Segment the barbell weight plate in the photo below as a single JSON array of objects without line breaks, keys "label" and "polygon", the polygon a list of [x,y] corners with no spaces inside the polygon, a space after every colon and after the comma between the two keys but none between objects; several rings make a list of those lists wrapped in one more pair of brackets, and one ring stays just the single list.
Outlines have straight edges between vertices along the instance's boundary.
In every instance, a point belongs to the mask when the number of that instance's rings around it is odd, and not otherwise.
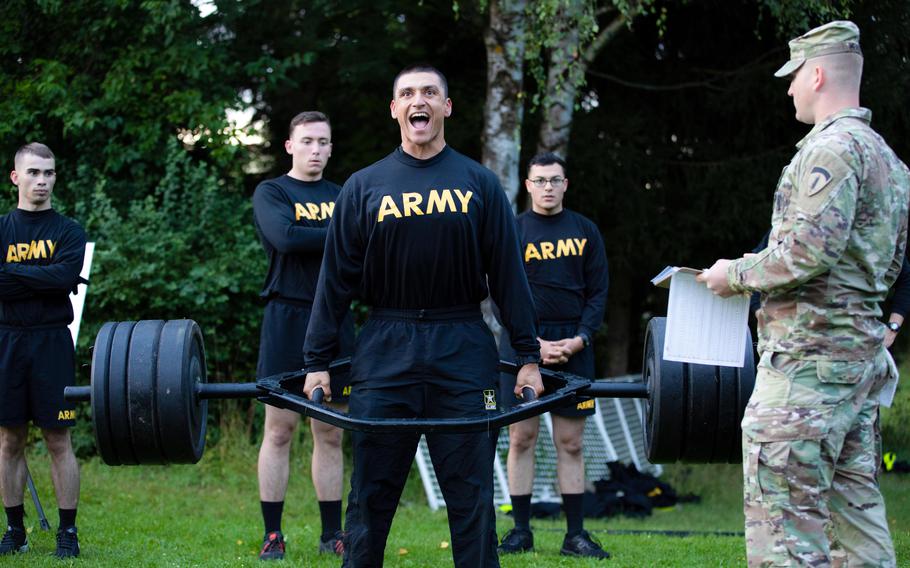
[{"label": "barbell weight plate", "polygon": [[159,339],[164,322],[159,320],[146,320],[137,322],[131,335],[128,362],[128,412],[133,453],[140,464],[162,464],[166,463],[162,450],[162,444],[156,424],[157,418],[155,397],[159,356]]},{"label": "barbell weight plate", "polygon": [[742,463],[742,440],[741,423],[745,409],[754,387],[756,372],[752,342],[751,332],[747,331],[746,351],[743,368],[723,368],[725,373],[730,374],[730,380],[724,381],[721,385],[720,397],[721,403],[718,409],[718,439],[728,443],[719,445],[716,463]]},{"label": "barbell weight plate", "polygon": [[684,416],[684,390],[683,369],[681,363],[664,361],[662,357],[666,322],[666,318],[651,318],[647,328],[645,342],[645,353],[643,367],[643,381],[647,388],[649,396],[645,402],[644,425],[645,448],[650,463],[674,463],[679,460],[682,439]]},{"label": "barbell weight plate", "polygon": [[206,368],[202,332],[193,320],[173,320],[165,322],[159,340],[159,359],[156,392],[158,418],[157,423],[164,457],[167,463],[197,463],[203,455],[205,444],[207,413],[207,400],[196,399],[196,383],[206,383]]},{"label": "barbell weight plate", "polygon": [[643,378],[649,392],[644,419],[646,453],[651,463],[673,463],[679,461],[693,463],[738,463],[742,460],[740,424],[746,404],[754,386],[755,370],[751,336],[747,333],[743,368],[689,364],[662,360],[666,318],[653,318],[649,323],[646,338]]},{"label": "barbell weight plate", "polygon": [[113,446],[109,409],[109,396],[108,398],[111,348],[114,332],[119,323],[109,322],[103,325],[97,334],[92,354],[91,379],[91,403],[92,421],[96,444],[99,454],[105,463],[109,465],[120,465]]},{"label": "barbell weight plate", "polygon": [[128,407],[128,362],[130,339],[136,322],[126,321],[118,324],[114,330],[109,361],[108,390],[108,403],[107,407],[109,411],[108,422],[110,426],[112,443],[117,460],[117,465],[136,465],[138,462],[134,453],[130,430]]},{"label": "barbell weight plate", "polygon": [[682,368],[684,387],[684,421],[679,425],[683,432],[679,454],[679,461],[691,463],[711,463],[715,459],[714,454],[718,444],[727,442],[718,439],[717,425],[719,405],[718,396],[719,384],[728,378],[724,377],[720,367],[696,364],[683,363]]}]

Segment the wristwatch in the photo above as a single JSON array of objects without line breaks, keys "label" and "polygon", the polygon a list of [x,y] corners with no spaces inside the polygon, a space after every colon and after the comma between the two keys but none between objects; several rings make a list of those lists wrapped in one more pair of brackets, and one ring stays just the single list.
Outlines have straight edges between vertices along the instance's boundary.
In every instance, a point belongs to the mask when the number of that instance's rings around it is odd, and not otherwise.
[{"label": "wristwatch", "polygon": [[896,333],[900,330],[902,324],[892,321],[886,324],[889,330]]},{"label": "wristwatch", "polygon": [[579,332],[577,335],[582,341],[585,348],[589,347],[590,345],[590,339],[588,335],[584,332]]}]

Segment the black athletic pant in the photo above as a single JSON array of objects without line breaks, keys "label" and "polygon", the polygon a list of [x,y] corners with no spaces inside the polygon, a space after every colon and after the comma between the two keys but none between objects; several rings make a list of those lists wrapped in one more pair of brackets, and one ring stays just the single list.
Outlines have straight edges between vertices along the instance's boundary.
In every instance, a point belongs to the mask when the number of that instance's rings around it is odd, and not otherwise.
[{"label": "black athletic pant", "polygon": [[[352,371],[353,390],[349,405],[351,416],[379,418],[464,418],[497,412],[488,406],[490,391],[497,392],[496,346],[476,307],[471,309],[415,312],[375,310],[357,340]],[[426,435],[431,457],[446,503],[455,565],[463,568],[498,567],[493,499],[493,455],[498,431],[474,433],[435,433]],[[358,568],[382,566],[385,546],[394,515],[418,445],[419,433],[382,434],[354,432],[352,436],[354,461],[346,519],[348,565]]]}]

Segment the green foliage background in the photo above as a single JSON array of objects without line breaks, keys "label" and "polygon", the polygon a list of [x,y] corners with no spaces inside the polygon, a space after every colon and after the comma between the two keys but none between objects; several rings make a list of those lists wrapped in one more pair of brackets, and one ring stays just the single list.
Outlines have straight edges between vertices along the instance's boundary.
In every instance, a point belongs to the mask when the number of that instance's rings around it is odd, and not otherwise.
[{"label": "green foliage background", "polygon": [[[215,0],[216,10],[204,17],[190,0],[8,0],[0,4],[0,151],[9,168],[16,148],[27,141],[42,140],[57,152],[59,177],[54,205],[83,224],[97,247],[78,350],[81,382],[87,382],[93,337],[103,321],[192,317],[204,329],[211,380],[246,381],[254,377],[261,312],[257,296],[266,264],[253,229],[249,197],[259,181],[286,171],[291,164],[283,149],[287,121],[300,110],[319,108],[332,118],[335,147],[326,177],[337,182],[392,150],[398,141],[397,127],[387,114],[392,77],[405,64],[427,60],[447,72],[455,111],[446,128],[446,142],[469,156],[480,158],[486,73],[483,33],[488,18],[486,2],[314,0]],[[648,287],[647,280],[666,264],[701,265],[750,250],[767,228],[774,183],[807,128],[795,122],[785,84],[770,75],[787,56],[785,40],[801,30],[847,12],[859,24],[867,59],[862,102],[874,110],[874,125],[906,160],[910,155],[910,114],[904,106],[910,80],[910,15],[903,1],[653,0],[590,64],[572,130],[568,205],[596,220],[605,236],[614,282],[629,290],[610,299],[609,311],[628,310],[628,324],[598,337],[628,336],[629,371],[636,371],[646,317],[663,312],[666,297]],[[535,21],[526,87],[528,101],[536,99],[553,30],[544,16]],[[262,126],[263,142],[245,146],[225,113],[250,108]],[[603,8],[615,6],[629,14],[634,2],[577,2],[585,39],[592,36]],[[540,115],[529,108],[523,133],[522,161],[534,151]],[[222,405],[243,420],[259,423],[252,406]],[[533,14],[553,14],[559,2],[531,2]],[[11,185],[8,206],[15,204]]]}]

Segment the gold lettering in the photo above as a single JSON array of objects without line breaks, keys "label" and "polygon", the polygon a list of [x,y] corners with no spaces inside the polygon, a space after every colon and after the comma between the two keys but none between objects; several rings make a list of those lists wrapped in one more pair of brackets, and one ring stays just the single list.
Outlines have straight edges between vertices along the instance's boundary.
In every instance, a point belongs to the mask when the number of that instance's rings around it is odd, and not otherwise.
[{"label": "gold lettering", "polygon": [[396,218],[401,218],[402,216],[397,206],[390,195],[385,195],[382,199],[378,215],[377,222],[382,222],[385,216],[392,215]]},{"label": "gold lettering", "polygon": [[538,260],[542,260],[541,256],[537,249],[533,243],[528,243],[525,253],[525,263],[529,262],[533,258]]},{"label": "gold lettering", "polygon": [[307,211],[301,203],[294,203],[295,213],[295,221],[299,221],[303,217],[307,219],[311,219]]},{"label": "gold lettering", "polygon": [[557,250],[556,257],[567,256],[573,256],[577,255],[577,253],[572,239],[560,239],[557,243]]},{"label": "gold lettering", "polygon": [[44,258],[48,257],[45,248],[43,239],[38,241],[32,241],[30,246],[29,255],[29,259]]},{"label": "gold lettering", "polygon": [[555,256],[553,254],[554,247],[553,243],[549,242],[541,242],[540,245],[543,259],[555,259]]},{"label": "gold lettering", "polygon": [[594,399],[590,399],[592,400],[585,401],[577,404],[577,410],[582,410],[594,408],[595,403]]},{"label": "gold lettering", "polygon": [[44,240],[47,244],[49,251],[49,258],[52,258],[54,254],[56,246],[56,242],[49,240]]},{"label": "gold lettering", "polygon": [[352,387],[350,385],[343,387],[343,396],[348,396],[352,393],[351,392]]},{"label": "gold lettering", "polygon": [[445,190],[441,192],[434,189],[429,192],[428,203],[426,213],[428,214],[432,214],[435,206],[436,211],[443,212],[450,210],[455,213],[456,207],[450,190]]},{"label": "gold lettering", "polygon": [[28,243],[17,243],[17,250],[20,261],[28,259],[28,255],[30,247]]},{"label": "gold lettering", "polygon": [[578,239],[574,238],[572,239],[575,243],[578,251],[577,255],[583,255],[583,251],[587,241],[587,239]]},{"label": "gold lettering", "polygon": [[[459,189],[455,189],[454,191],[460,202],[462,206],[461,213],[468,213],[468,204],[473,194],[473,191],[468,191],[466,194],[461,192]],[[443,190],[447,192],[449,190]]]},{"label": "gold lettering", "polygon": [[326,219],[332,217],[335,203],[333,202],[322,202],[320,205],[320,215],[322,219]]},{"label": "gold lettering", "polygon": [[402,194],[403,207],[405,216],[415,215],[419,216],[424,214],[419,210],[419,205],[422,201],[422,197],[419,193],[413,192],[407,192]]},{"label": "gold lettering", "polygon": [[10,244],[8,248],[8,252],[6,262],[21,262],[16,251],[16,245]]},{"label": "gold lettering", "polygon": [[314,220],[320,220],[319,211],[319,206],[313,203],[307,202],[306,206],[310,214],[310,218]]}]

